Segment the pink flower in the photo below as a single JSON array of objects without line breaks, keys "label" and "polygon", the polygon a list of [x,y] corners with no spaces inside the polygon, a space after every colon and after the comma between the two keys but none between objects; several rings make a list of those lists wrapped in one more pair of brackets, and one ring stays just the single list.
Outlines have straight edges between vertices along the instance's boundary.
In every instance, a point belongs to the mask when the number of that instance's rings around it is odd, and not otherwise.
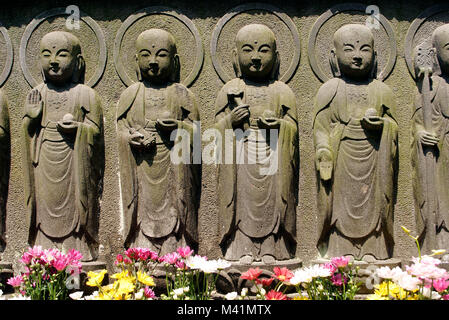
[{"label": "pink flower", "polygon": [[181,256],[176,252],[172,252],[167,254],[162,257],[159,258],[160,263],[161,262],[164,262],[168,264],[175,264],[177,260],[181,258]]},{"label": "pink flower", "polygon": [[186,264],[182,261],[181,260],[177,260],[175,263],[176,268],[186,270],[187,268]]},{"label": "pink flower", "polygon": [[116,259],[115,264],[119,264],[119,263],[123,262],[123,256],[120,254],[119,253],[116,257]]},{"label": "pink flower", "polygon": [[447,295],[442,296],[442,299],[445,300],[449,300],[449,294]]},{"label": "pink flower", "polygon": [[150,251],[150,255],[149,258],[154,261],[157,261],[158,259],[159,258],[157,253],[153,251]]},{"label": "pink flower", "polygon": [[334,285],[338,286],[342,286],[344,284],[342,283],[347,283],[348,279],[345,277],[340,273],[336,273],[332,275],[331,280]]},{"label": "pink flower", "polygon": [[63,271],[69,264],[69,257],[59,252],[57,253],[56,253],[54,258],[51,262],[51,265],[58,271]]},{"label": "pink flower", "polygon": [[186,258],[193,254],[195,252],[188,246],[184,247],[180,247],[177,249],[177,253],[183,258]]},{"label": "pink flower", "polygon": [[449,286],[449,281],[443,278],[441,278],[433,281],[433,286],[437,292],[441,293],[442,292],[446,290]]},{"label": "pink flower", "polygon": [[275,279],[273,278],[261,278],[259,279],[255,279],[256,283],[262,285],[264,287],[269,287],[273,281]]},{"label": "pink flower", "polygon": [[325,268],[329,270],[332,274],[336,271],[337,271],[338,268],[331,262],[332,263],[326,263],[322,266]]},{"label": "pink flower", "polygon": [[241,274],[240,278],[253,281],[257,279],[262,273],[262,272],[259,268],[259,267],[254,268],[256,269],[252,268],[251,268],[247,271]]},{"label": "pink flower", "polygon": [[155,297],[155,294],[153,290],[147,286],[145,286],[144,290],[144,294],[146,298],[150,299],[151,297],[151,299]]},{"label": "pink flower", "polygon": [[21,275],[17,275],[17,276],[9,278],[7,281],[7,285],[8,284],[15,288],[20,286],[23,282],[24,281]]},{"label": "pink flower", "polygon": [[280,268],[275,266],[273,270],[275,274],[274,277],[283,282],[288,282],[294,275],[288,268],[284,267]]},{"label": "pink flower", "polygon": [[266,300],[288,300],[287,296],[281,292],[279,292],[274,290],[270,290],[265,296]]},{"label": "pink flower", "polygon": [[335,265],[338,268],[343,268],[347,266],[350,260],[350,257],[340,256],[342,257],[335,257],[331,259],[331,263]]},{"label": "pink flower", "polygon": [[20,261],[26,265],[31,264],[33,261],[33,259],[38,260],[40,259],[44,252],[43,251],[41,246],[35,246],[33,247],[29,247],[27,252],[24,253],[21,258]]}]

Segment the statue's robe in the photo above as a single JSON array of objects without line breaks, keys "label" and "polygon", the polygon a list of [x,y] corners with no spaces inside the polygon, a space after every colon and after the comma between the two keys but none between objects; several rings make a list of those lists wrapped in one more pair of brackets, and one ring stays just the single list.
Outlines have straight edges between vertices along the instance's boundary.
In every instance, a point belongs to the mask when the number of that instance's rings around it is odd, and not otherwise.
[{"label": "statue's robe", "polygon": [[4,93],[0,89],[0,251],[4,250],[6,244],[5,233],[6,209],[6,205],[8,193],[10,166],[10,161],[11,157],[10,152],[10,136],[9,117],[8,104]]},{"label": "statue's robe", "polygon": [[432,131],[439,138],[439,142],[436,147],[437,148],[433,177],[435,184],[432,189],[436,200],[436,218],[435,222],[438,230],[436,241],[434,243],[437,247],[427,248],[424,232],[425,234],[427,219],[430,218],[425,205],[426,197],[426,172],[427,172],[425,155],[423,151],[423,146],[420,142],[417,133],[424,129],[423,118],[423,105],[421,96],[417,91],[415,102],[415,106],[412,118],[412,139],[411,143],[412,177],[414,191],[416,227],[418,234],[423,238],[422,249],[428,253],[433,249],[445,249],[449,247],[449,135],[449,85],[445,79],[439,76],[432,76],[431,81],[432,85],[430,94],[432,110]]},{"label": "statue's robe", "polygon": [[[222,154],[217,167],[217,191],[219,199],[219,230],[222,248],[226,259],[237,260],[246,255],[250,255],[257,259],[269,254],[279,261],[291,258],[296,244],[296,220],[298,161],[298,134],[295,96],[287,85],[279,81],[273,81],[266,85],[251,85],[237,77],[225,84],[216,98],[215,127],[220,133],[222,141],[218,145],[218,154]],[[249,105],[250,120],[247,132],[254,134],[240,139],[236,137],[230,118],[231,109],[236,107],[235,101],[227,95],[231,92],[243,92],[242,102]],[[267,110],[282,121],[277,132],[278,140],[275,144],[268,137],[271,131],[266,129],[266,136],[258,135],[259,129],[257,120]],[[262,152],[267,158],[250,162],[247,158]],[[274,164],[274,172],[267,174],[262,172]],[[227,137],[231,139],[231,143],[226,142]],[[233,150],[226,150],[228,144]],[[225,160],[231,156],[230,161]]]},{"label": "statue's robe", "polygon": [[[66,250],[77,249],[83,254],[83,261],[95,260],[98,255],[99,198],[101,194],[104,163],[103,117],[100,98],[94,90],[87,86],[80,84],[72,85],[71,89],[57,93],[49,93],[50,90],[44,82],[35,88],[40,92],[43,102],[42,113],[36,118],[33,110],[26,110],[23,119],[25,173],[25,197],[29,220],[29,243],[46,247],[55,247]],[[71,113],[76,121],[81,123],[73,135],[60,132],[56,125],[66,113]]]},{"label": "statue's robe", "polygon": [[[144,246],[149,247],[161,254],[171,252],[181,245],[189,245],[193,247],[197,246],[197,214],[200,190],[200,164],[193,164],[193,138],[196,133],[195,121],[199,121],[199,114],[194,95],[184,86],[178,83],[172,83],[152,95],[151,88],[146,88],[143,83],[139,82],[127,88],[122,94],[118,103],[117,114],[118,139],[123,216],[122,221],[122,230],[126,247],[135,246]],[[161,117],[164,111],[171,113],[170,117],[179,121],[177,135],[174,140],[178,143],[182,143],[181,133],[184,129],[190,136],[185,152],[190,148],[189,154],[183,154],[185,160],[178,164],[171,161],[170,153],[175,151],[175,144],[170,139],[170,133],[163,133],[155,127],[156,120]],[[144,151],[134,149],[130,144],[130,132],[134,130],[139,131],[145,136],[153,135],[156,139],[156,146]]]},{"label": "statue's robe", "polygon": [[[327,250],[327,256],[352,255],[357,258],[361,258],[365,255],[371,255],[378,259],[386,259],[392,256],[393,240],[393,208],[397,161],[397,141],[398,131],[395,116],[395,104],[392,92],[388,86],[377,80],[373,80],[363,87],[358,86],[354,89],[350,89],[350,84],[339,78],[335,78],[328,81],[321,86],[316,97],[313,128],[315,151],[326,149],[332,153],[332,178],[324,182],[321,178],[317,167],[318,193],[318,221],[320,229],[318,248],[322,251]],[[381,132],[363,129],[360,121],[368,108],[376,109],[377,115],[385,118]]]}]

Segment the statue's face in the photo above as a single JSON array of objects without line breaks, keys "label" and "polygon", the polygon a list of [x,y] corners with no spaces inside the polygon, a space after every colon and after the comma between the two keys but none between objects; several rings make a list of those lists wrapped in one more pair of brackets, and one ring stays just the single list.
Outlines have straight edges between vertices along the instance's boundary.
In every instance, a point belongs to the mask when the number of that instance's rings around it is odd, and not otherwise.
[{"label": "statue's face", "polygon": [[236,41],[238,60],[243,77],[257,80],[268,79],[275,63],[276,57],[276,44],[272,33],[264,28],[260,28],[259,26],[252,26],[247,28],[240,30],[236,38]]},{"label": "statue's face", "polygon": [[55,83],[64,83],[70,81],[74,72],[76,65],[76,57],[73,52],[73,47],[69,42],[69,41],[64,35],[56,33],[50,33],[43,37],[41,41],[41,52],[40,59],[42,67],[46,80]]},{"label": "statue's face", "polygon": [[435,39],[434,44],[441,70],[444,74],[449,74],[449,25],[446,25],[448,26],[442,29],[435,35]]},{"label": "statue's face", "polygon": [[137,51],[137,61],[141,74],[142,78],[152,83],[162,83],[167,82],[173,69],[172,66],[174,59],[174,42],[164,33],[155,32],[153,33],[149,33],[144,36],[139,38],[136,43]]},{"label": "statue's face", "polygon": [[353,26],[342,31],[335,34],[334,39],[335,52],[340,71],[343,75],[349,78],[363,79],[369,77],[374,61],[374,42],[373,37],[370,31],[358,26]]}]

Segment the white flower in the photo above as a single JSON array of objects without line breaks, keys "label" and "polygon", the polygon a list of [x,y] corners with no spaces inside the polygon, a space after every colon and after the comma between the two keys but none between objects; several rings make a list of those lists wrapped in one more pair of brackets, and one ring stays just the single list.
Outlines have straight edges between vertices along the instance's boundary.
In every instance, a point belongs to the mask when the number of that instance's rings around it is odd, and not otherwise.
[{"label": "white flower", "polygon": [[241,295],[243,297],[245,297],[246,296],[248,292],[248,288],[242,288]]},{"label": "white flower", "polygon": [[433,265],[435,266],[441,263],[441,261],[440,260],[427,255],[423,255],[420,260],[419,257],[413,257],[412,260],[415,264],[420,263],[428,265]]},{"label": "white flower", "polygon": [[332,273],[330,269],[324,267],[324,265],[320,265],[316,264],[311,267],[307,268],[305,268],[305,270],[309,275],[310,277],[315,278],[324,278],[329,277],[333,274]]},{"label": "white flower", "polygon": [[175,295],[183,295],[184,293],[184,288],[176,288],[178,289],[174,289],[173,291]]},{"label": "white flower", "polygon": [[135,295],[135,299],[138,300],[142,300],[144,295],[144,290],[143,288],[139,290]]},{"label": "white flower", "polygon": [[312,276],[307,271],[302,269],[297,269],[299,270],[294,271],[294,275],[289,281],[290,284],[295,285],[302,283],[310,283],[312,280]]},{"label": "white flower", "polygon": [[85,296],[84,299],[87,300],[96,300],[94,299],[98,296],[99,292],[98,291],[94,291],[90,296]]},{"label": "white flower", "polygon": [[217,268],[218,269],[220,270],[225,269],[231,266],[231,263],[226,260],[220,259],[216,260],[214,260],[216,264]]},{"label": "white flower", "polygon": [[189,290],[189,286],[185,287],[184,286],[183,290],[186,294]]},{"label": "white flower", "polygon": [[225,299],[228,300],[234,300],[236,299],[238,295],[237,292],[233,291],[235,292],[231,292],[225,295]]},{"label": "white flower", "polygon": [[210,261],[206,261],[201,265],[200,270],[207,274],[214,273],[218,271],[218,266],[216,262],[217,261],[212,260]]},{"label": "white flower", "polygon": [[186,258],[185,262],[186,266],[190,268],[191,269],[202,269],[203,266],[208,262],[206,257],[203,257],[199,255],[194,255],[196,256],[190,256]]},{"label": "white flower", "polygon": [[16,295],[8,299],[9,300],[31,300],[31,297],[24,296],[19,294],[20,295]]},{"label": "white flower", "polygon": [[442,297],[441,296],[438,292],[433,291],[429,288],[424,287],[422,292],[424,296],[433,300],[438,300]]},{"label": "white flower", "polygon": [[75,292],[70,294],[69,297],[74,300],[81,300],[83,296],[84,292],[82,291],[77,291]]},{"label": "white flower", "polygon": [[395,278],[394,280],[396,284],[397,284],[404,289],[408,291],[413,291],[419,288],[420,284],[421,284],[421,280],[413,276],[412,276],[405,272],[403,272],[400,276]]},{"label": "white flower", "polygon": [[387,266],[383,266],[385,267],[381,267],[376,270],[376,274],[381,278],[386,279],[393,279],[400,278],[404,272],[401,268],[397,267],[391,269]]}]

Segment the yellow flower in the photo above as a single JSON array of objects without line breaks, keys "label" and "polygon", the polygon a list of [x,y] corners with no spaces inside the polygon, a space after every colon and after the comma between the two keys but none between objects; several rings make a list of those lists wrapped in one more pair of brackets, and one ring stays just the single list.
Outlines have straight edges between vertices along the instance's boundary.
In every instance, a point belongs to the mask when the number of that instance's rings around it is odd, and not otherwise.
[{"label": "yellow flower", "polygon": [[116,281],[118,284],[116,291],[116,294],[120,295],[124,294],[125,295],[134,291],[135,287],[134,281],[132,281],[136,279],[134,277],[132,278],[123,278],[119,280]]},{"label": "yellow flower", "polygon": [[122,272],[113,274],[111,277],[111,278],[121,280],[119,279],[128,278],[130,276],[128,270],[123,270]]},{"label": "yellow flower", "polygon": [[377,294],[370,294],[372,295],[368,295],[366,298],[366,300],[388,300],[388,298],[386,297],[381,296]]},{"label": "yellow flower", "polygon": [[137,273],[137,280],[143,284],[147,285],[148,286],[155,286],[155,285],[154,281],[152,277],[147,275],[146,273],[139,271]]},{"label": "yellow flower", "polygon": [[95,287],[96,286],[100,286],[104,278],[104,276],[107,272],[108,271],[104,269],[98,272],[89,271],[88,274],[88,281],[85,283],[89,286]]},{"label": "yellow flower", "polygon": [[292,299],[294,300],[311,300],[306,296],[297,296]]},{"label": "yellow flower", "polygon": [[445,253],[447,251],[443,249],[438,249],[440,250],[432,250],[432,252],[431,256],[440,255]]}]

